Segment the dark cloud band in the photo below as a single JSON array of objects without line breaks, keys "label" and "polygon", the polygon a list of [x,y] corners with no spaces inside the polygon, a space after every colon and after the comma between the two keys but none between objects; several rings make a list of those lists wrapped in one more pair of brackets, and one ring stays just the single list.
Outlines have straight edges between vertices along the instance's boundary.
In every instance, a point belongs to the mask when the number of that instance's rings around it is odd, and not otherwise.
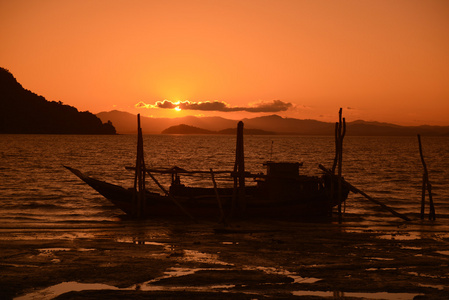
[{"label": "dark cloud band", "polygon": [[193,102],[187,101],[173,102],[166,100],[162,101],[158,101],[153,105],[143,103],[145,102],[140,102],[135,106],[138,108],[154,108],[173,109],[177,107],[183,110],[215,111],[228,112],[243,111],[256,113],[259,112],[279,112],[287,110],[293,106],[291,103],[284,102],[280,100],[274,100],[270,102],[262,102],[258,103],[253,106],[243,107],[230,107],[226,102],[217,101]]}]

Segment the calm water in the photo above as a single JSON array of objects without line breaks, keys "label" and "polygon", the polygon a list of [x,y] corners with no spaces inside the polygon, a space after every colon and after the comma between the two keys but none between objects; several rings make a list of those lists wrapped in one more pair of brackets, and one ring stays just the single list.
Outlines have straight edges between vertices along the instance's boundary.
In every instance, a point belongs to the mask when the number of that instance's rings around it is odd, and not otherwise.
[{"label": "calm water", "polygon": [[[103,225],[120,222],[121,213],[62,166],[69,165],[97,178],[128,187],[133,185],[133,173],[125,170],[124,166],[133,166],[135,159],[136,137],[132,135],[103,136],[41,135],[0,135],[0,228],[30,228],[68,226],[75,224]],[[344,142],[343,165],[343,174],[348,181],[371,196],[416,219],[420,211],[422,169],[416,137],[346,137]],[[235,136],[216,135],[180,136],[156,135],[145,135],[144,140],[146,165],[152,167],[178,166],[190,170],[232,170],[234,161]],[[334,137],[274,136],[245,136],[246,168],[252,172],[264,172],[262,162],[267,160],[304,162],[303,173],[317,176],[321,171],[316,167],[320,163],[330,168],[334,154]],[[433,186],[437,217],[445,223],[449,217],[449,137],[422,137],[423,151],[430,174],[429,178]],[[369,218],[383,218],[385,214],[379,212],[374,205],[357,195],[350,194],[346,207],[347,213],[360,213]],[[183,177],[183,182],[212,186],[210,178],[206,177]],[[219,178],[219,186],[230,184],[229,176]],[[164,175],[157,175],[162,183],[169,184],[169,178]],[[150,183],[150,187],[157,192],[157,187]]]}]

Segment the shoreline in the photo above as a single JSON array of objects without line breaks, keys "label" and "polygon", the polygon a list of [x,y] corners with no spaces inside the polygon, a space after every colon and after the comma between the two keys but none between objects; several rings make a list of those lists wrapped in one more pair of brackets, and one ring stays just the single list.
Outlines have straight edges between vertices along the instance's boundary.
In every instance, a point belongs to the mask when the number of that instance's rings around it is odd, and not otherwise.
[{"label": "shoreline", "polygon": [[448,294],[449,234],[446,224],[427,221],[403,222],[399,221],[360,225],[352,221],[362,217],[348,214],[347,223],[308,223],[267,220],[233,222],[226,228],[213,222],[196,224],[173,220],[129,221],[109,227],[45,229],[2,229],[0,243],[0,266],[1,270],[0,295],[1,299],[28,299],[46,292],[46,299],[61,299],[138,297],[178,298],[194,296],[205,299],[223,299],[227,298],[246,299],[318,297],[331,299],[336,296],[371,299],[379,298],[390,299],[443,299]]}]

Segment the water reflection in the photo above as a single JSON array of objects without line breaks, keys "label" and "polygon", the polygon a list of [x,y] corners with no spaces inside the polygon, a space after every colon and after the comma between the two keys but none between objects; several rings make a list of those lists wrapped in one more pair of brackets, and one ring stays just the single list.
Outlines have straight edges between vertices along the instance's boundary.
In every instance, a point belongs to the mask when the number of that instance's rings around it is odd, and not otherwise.
[{"label": "water reflection", "polygon": [[332,291],[334,292],[328,291],[295,291],[291,293],[295,296],[304,296],[327,297],[333,297],[333,299],[345,299],[350,298],[373,299],[398,300],[408,300],[412,299],[420,294],[406,293],[391,293],[385,292],[363,293],[350,292]]},{"label": "water reflection", "polygon": [[39,291],[27,294],[13,299],[17,300],[52,299],[60,295],[70,292],[74,291],[95,290],[119,290],[118,288],[113,286],[99,283],[90,283],[68,282],[64,282],[59,284],[43,289]]},{"label": "water reflection", "polygon": [[[58,296],[69,292],[73,292],[89,290],[98,290],[129,291],[133,290],[144,291],[163,291],[204,292],[208,292],[220,290],[222,292],[226,291],[232,294],[232,290],[236,285],[220,285],[198,286],[168,286],[159,286],[146,283],[135,285],[128,288],[118,288],[114,286],[97,283],[64,282],[36,292],[27,294],[13,299],[16,300],[45,299],[52,299]],[[329,297],[333,297],[333,299],[346,299],[347,297],[369,299],[405,300],[412,299],[420,294],[406,293],[394,293],[382,292],[366,293],[332,291],[316,291],[302,290],[290,292],[294,296]],[[433,288],[444,289],[444,286],[430,286]],[[258,294],[254,291],[250,292],[254,294]]]},{"label": "water reflection", "polygon": [[[133,173],[125,170],[124,166],[132,166],[135,162],[135,135],[109,136],[64,136],[28,135],[12,136],[6,135],[0,146],[0,152],[5,157],[0,173],[2,179],[2,192],[0,196],[0,225],[9,227],[13,224],[33,223],[75,222],[116,222],[120,211],[115,209],[105,200],[66,171],[61,165],[68,164],[98,178],[107,180],[114,184],[130,187],[133,182]],[[393,206],[401,212],[419,214],[420,208],[422,170],[415,137],[348,137],[345,141],[344,174],[347,180],[371,196]],[[145,135],[144,139],[146,158],[149,167],[169,167],[175,165],[188,169],[199,169],[232,170],[235,154],[235,136],[185,136]],[[253,173],[263,172],[262,162],[269,159],[271,142],[274,140],[273,161],[304,161],[302,174],[319,175],[318,164],[332,165],[334,153],[334,137],[274,136],[250,136],[245,139],[246,168]],[[426,142],[426,158],[435,195],[436,213],[445,216],[449,215],[449,203],[443,200],[449,198],[449,165],[448,152],[449,138],[428,138]],[[373,213],[372,206],[365,200],[358,200],[356,195],[351,195],[347,205],[347,211],[357,210],[369,215]],[[210,176],[198,180],[208,186],[212,185]],[[187,185],[199,179],[187,176],[183,179]],[[228,177],[217,178],[219,186],[225,186]],[[162,176],[158,180],[163,184],[168,184],[171,178]],[[149,188],[159,192],[158,187],[149,183]],[[84,151],[72,151],[80,148]]]}]

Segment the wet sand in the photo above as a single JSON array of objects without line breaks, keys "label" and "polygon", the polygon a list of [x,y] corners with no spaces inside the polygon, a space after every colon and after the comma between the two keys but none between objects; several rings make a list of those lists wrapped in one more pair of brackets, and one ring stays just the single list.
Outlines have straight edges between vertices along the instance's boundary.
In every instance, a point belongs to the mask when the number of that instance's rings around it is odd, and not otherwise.
[{"label": "wet sand", "polygon": [[347,214],[342,224],[263,220],[235,221],[226,226],[211,222],[192,223],[188,221],[125,221],[92,228],[88,225],[32,228],[5,228],[1,230],[0,251],[0,299],[91,299],[156,298],[244,299],[285,298],[314,299],[321,298],[344,299],[447,299],[449,294],[449,235],[446,224],[448,220],[403,222],[395,219],[371,223],[358,216]]}]

